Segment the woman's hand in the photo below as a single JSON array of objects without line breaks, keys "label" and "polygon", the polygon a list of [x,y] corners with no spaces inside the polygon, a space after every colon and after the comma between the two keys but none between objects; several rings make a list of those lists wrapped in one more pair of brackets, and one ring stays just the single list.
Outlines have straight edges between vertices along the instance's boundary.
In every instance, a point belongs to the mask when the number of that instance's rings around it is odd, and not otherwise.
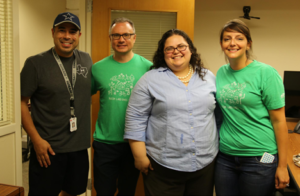
[{"label": "woman's hand", "polygon": [[135,167],[143,173],[148,174],[149,169],[152,170],[154,169],[152,167],[150,161],[147,156],[145,142],[133,140],[129,139],[129,143],[134,157],[135,163]]},{"label": "woman's hand", "polygon": [[154,170],[153,169],[151,165],[150,161],[147,156],[143,156],[143,157],[136,159],[135,160],[135,167],[143,173],[144,173],[147,175],[148,173],[149,168],[150,170]]},{"label": "woman's hand", "polygon": [[276,173],[275,176],[275,188],[278,189],[282,189],[287,187],[288,185],[289,187],[289,183],[290,181],[288,171],[286,167],[285,168],[277,167]]}]

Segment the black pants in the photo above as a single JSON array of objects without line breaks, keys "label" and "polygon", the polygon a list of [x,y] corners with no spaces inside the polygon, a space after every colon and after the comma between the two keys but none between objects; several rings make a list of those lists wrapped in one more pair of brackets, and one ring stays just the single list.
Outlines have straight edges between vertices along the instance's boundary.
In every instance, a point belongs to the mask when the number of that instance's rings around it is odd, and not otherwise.
[{"label": "black pants", "polygon": [[56,153],[54,156],[49,154],[49,156],[51,163],[47,168],[41,167],[37,159],[36,154],[33,148],[31,148],[30,160],[29,167],[29,195],[57,195],[63,190],[70,194],[75,195],[79,195],[85,192],[87,186],[89,166],[88,154],[87,149],[79,151],[66,153]]},{"label": "black pants", "polygon": [[143,174],[145,193],[146,196],[181,196],[196,195],[200,196],[201,195],[206,196],[213,195],[214,179],[214,170],[215,160],[203,169],[193,172],[183,172],[170,169],[162,166],[155,161],[150,157],[148,156],[150,160],[152,166],[154,170],[149,170],[148,175]]},{"label": "black pants", "polygon": [[139,174],[139,170],[136,169],[134,165],[134,159],[130,147],[128,143],[123,143],[111,145],[95,141],[93,142],[94,152],[94,185],[97,195],[113,196],[118,188],[118,196],[129,195],[134,195]]}]

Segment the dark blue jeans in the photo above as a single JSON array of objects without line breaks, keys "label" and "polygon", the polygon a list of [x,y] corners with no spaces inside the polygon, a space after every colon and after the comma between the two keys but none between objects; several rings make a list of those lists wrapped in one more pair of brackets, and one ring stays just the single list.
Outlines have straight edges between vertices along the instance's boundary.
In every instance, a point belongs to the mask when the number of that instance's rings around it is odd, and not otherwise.
[{"label": "dark blue jeans", "polygon": [[261,156],[254,156],[250,157],[240,156],[230,156],[223,153],[219,152],[217,159],[215,173],[215,187],[217,196],[230,195],[230,196],[237,195],[249,195],[254,196],[273,195],[275,191],[275,175],[278,163],[278,156],[274,154],[275,158],[273,163],[260,163]]},{"label": "dark blue jeans", "polygon": [[128,143],[121,143],[112,145],[99,142],[94,140],[93,144],[94,150],[94,187],[98,195],[109,196],[113,196],[118,188],[118,196],[134,196],[139,175],[140,171],[135,168],[134,163],[134,159],[132,154],[131,149]]}]

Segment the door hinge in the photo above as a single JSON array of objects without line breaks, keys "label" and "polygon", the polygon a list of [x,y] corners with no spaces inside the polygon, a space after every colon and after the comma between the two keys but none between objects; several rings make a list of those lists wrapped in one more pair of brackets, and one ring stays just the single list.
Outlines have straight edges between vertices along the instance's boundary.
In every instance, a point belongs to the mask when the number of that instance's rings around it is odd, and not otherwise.
[{"label": "door hinge", "polygon": [[93,9],[93,0],[87,0],[87,12],[88,12],[92,13]]}]

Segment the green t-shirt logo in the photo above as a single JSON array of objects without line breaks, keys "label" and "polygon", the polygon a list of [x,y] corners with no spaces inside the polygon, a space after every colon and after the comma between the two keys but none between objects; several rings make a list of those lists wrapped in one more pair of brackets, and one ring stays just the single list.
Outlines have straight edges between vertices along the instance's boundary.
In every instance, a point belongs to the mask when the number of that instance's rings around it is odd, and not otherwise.
[{"label": "green t-shirt logo", "polygon": [[109,83],[110,89],[108,92],[108,95],[113,95],[124,96],[130,96],[132,90],[134,85],[133,86],[133,81],[135,80],[134,76],[131,74],[129,77],[126,73],[124,76],[122,72],[121,74],[117,76],[113,76],[110,80],[112,81]]},{"label": "green t-shirt logo", "polygon": [[245,93],[243,91],[246,86],[246,83],[238,84],[240,83],[233,82],[233,83],[225,85],[222,89],[220,93],[219,103],[220,102],[221,102],[225,104],[234,105],[241,105],[242,103],[242,99],[246,98],[245,97]]}]

